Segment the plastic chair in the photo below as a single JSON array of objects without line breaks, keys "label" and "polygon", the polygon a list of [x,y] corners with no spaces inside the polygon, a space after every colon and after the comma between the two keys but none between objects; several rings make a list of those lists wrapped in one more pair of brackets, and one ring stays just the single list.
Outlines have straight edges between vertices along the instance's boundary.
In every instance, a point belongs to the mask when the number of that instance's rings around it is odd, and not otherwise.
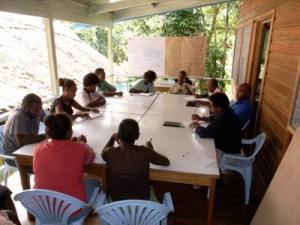
[{"label": "plastic chair", "polygon": [[16,166],[17,165],[15,157],[11,155],[7,155],[3,153],[4,151],[3,147],[3,143],[4,139],[3,132],[5,125],[1,125],[0,128],[0,158],[4,159],[3,160],[3,166],[1,166],[1,170],[4,180],[4,185],[7,186],[8,181],[7,183],[8,175],[10,170],[17,171],[18,169],[17,167],[10,165],[5,161],[7,159],[15,161]]},{"label": "plastic chair", "polygon": [[255,148],[253,154],[250,156],[246,156],[242,154],[228,154],[224,153],[221,160],[219,164],[219,168],[222,168],[231,170],[235,171],[239,173],[243,176],[245,183],[245,204],[247,205],[249,202],[251,185],[252,181],[252,165],[255,159],[255,157],[261,149],[264,143],[266,138],[266,134],[265,133],[261,133],[256,137],[252,139],[242,139],[242,144],[246,145],[250,145],[255,144]]},{"label": "plastic chair", "polygon": [[246,127],[247,127],[250,122],[250,119],[249,119],[242,128],[241,130],[244,131]]},{"label": "plastic chair", "polygon": [[165,193],[164,198],[162,204],[150,201],[144,200],[128,200],[118,201],[106,204],[106,195],[102,192],[99,199],[97,206],[98,206],[95,211],[98,215],[99,220],[101,225],[124,225],[122,224],[131,225],[157,225],[161,224],[163,225],[167,225],[167,217],[170,212],[174,212],[174,208],[170,192]]},{"label": "plastic chair", "polygon": [[99,192],[100,188],[94,188],[93,193],[87,204],[78,199],[68,195],[58,192],[45,189],[36,189],[26,190],[15,195],[14,200],[16,201],[20,201],[27,211],[28,211],[35,216],[37,225],[49,225],[53,224],[72,225],[80,225],[84,224],[85,219],[93,206],[96,200],[99,196]]}]

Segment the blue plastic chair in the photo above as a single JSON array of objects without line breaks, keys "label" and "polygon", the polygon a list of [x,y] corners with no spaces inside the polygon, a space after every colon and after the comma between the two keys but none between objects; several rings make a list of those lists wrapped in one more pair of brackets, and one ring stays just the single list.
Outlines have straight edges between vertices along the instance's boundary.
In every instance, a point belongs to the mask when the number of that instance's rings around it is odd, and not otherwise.
[{"label": "blue plastic chair", "polygon": [[170,192],[165,193],[164,198],[162,204],[155,202],[144,200],[126,200],[113,202],[106,204],[106,195],[102,192],[99,199],[97,206],[98,206],[95,211],[98,215],[99,220],[101,225],[157,225],[161,224],[163,225],[167,225],[167,217],[170,212],[174,212],[174,208]]},{"label": "blue plastic chair", "polygon": [[255,149],[252,155],[250,156],[246,156],[243,154],[228,154],[224,153],[221,160],[219,164],[219,168],[222,168],[235,171],[239,173],[243,176],[245,184],[245,204],[247,205],[249,202],[251,185],[252,181],[252,165],[254,161],[257,154],[258,154],[262,147],[264,143],[266,138],[266,134],[265,133],[261,133],[256,137],[252,139],[242,139],[242,144],[245,145],[250,145],[255,144]]},{"label": "blue plastic chair", "polygon": [[3,153],[4,151],[3,147],[3,143],[4,139],[3,132],[5,125],[1,125],[0,128],[0,158],[4,159],[3,160],[3,164],[0,169],[3,176],[2,176],[4,180],[4,185],[7,186],[8,175],[10,170],[15,171],[19,170],[18,169],[17,167],[9,165],[5,160],[7,159],[15,161],[16,165],[17,165],[15,157],[11,155],[7,155]]},{"label": "blue plastic chair", "polygon": [[54,224],[69,225],[80,225],[84,224],[85,219],[92,208],[96,201],[99,197],[99,192],[100,187],[94,188],[93,193],[87,204],[80,200],[71,196],[59,192],[43,189],[36,189],[26,190],[19,193],[15,195],[14,200],[16,201],[20,201],[27,211],[34,215],[36,219],[36,224],[41,225],[50,225]]}]

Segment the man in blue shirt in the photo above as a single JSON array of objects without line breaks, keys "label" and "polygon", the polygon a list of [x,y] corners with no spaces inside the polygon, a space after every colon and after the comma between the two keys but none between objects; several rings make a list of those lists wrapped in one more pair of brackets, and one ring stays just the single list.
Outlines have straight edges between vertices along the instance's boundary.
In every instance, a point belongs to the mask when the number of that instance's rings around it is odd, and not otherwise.
[{"label": "man in blue shirt", "polygon": [[242,127],[251,119],[253,112],[252,104],[251,103],[250,98],[251,90],[251,86],[247,83],[241,83],[237,88],[236,97],[237,101],[233,104],[232,103],[231,107],[237,115],[239,117]]}]

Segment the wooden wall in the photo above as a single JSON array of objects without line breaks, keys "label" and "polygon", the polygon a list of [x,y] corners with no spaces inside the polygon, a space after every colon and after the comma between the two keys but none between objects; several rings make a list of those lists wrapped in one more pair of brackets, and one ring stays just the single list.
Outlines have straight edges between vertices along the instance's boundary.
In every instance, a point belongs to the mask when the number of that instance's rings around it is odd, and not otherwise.
[{"label": "wooden wall", "polygon": [[[254,183],[252,193],[262,197],[271,181],[276,170],[286,150],[288,144],[291,138],[291,134],[287,129],[290,115],[298,65],[300,57],[300,0],[242,0],[241,3],[238,30],[250,23],[255,24],[258,18],[269,12],[273,13],[271,29],[271,36],[264,79],[263,88],[259,109],[258,132],[263,131],[267,133],[267,139],[263,149],[257,158],[254,171]],[[246,82],[251,78],[251,68],[254,60],[252,56],[255,46],[250,46],[247,67]],[[252,39],[251,44],[255,45]]]}]

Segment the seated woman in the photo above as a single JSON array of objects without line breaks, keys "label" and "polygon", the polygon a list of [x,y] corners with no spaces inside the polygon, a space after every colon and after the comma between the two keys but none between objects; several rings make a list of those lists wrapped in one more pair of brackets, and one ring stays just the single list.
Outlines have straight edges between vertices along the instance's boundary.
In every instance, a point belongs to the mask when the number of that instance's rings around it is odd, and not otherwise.
[{"label": "seated woman", "polygon": [[100,81],[98,85],[97,86],[97,91],[107,97],[116,95],[123,96],[123,92],[117,92],[115,87],[107,82],[105,79],[106,74],[103,68],[97,68],[95,71],[95,73],[98,77]]},{"label": "seated woman", "polygon": [[153,82],[156,80],[157,76],[155,72],[150,70],[146,72],[145,72],[143,76],[143,79],[137,81],[129,91],[131,93],[153,93],[155,92],[155,88]]},{"label": "seated woman", "polygon": [[54,100],[51,107],[51,113],[58,113],[65,112],[73,118],[71,119],[75,119],[79,117],[89,117],[89,113],[81,113],[73,114],[73,110],[72,107],[73,107],[78,110],[85,112],[91,112],[99,113],[99,109],[92,109],[88,107],[84,107],[79,104],[76,100],[74,100],[76,94],[77,88],[76,84],[73,80],[64,78],[59,78],[58,83],[62,88],[63,92],[61,96]]},{"label": "seated woman", "polygon": [[100,81],[97,75],[93,73],[89,73],[83,77],[83,84],[84,88],[83,88],[76,93],[75,99],[79,104],[85,107],[98,107],[105,104],[106,102],[105,97],[97,92],[96,91],[96,87],[99,83]]},{"label": "seated woman", "polygon": [[195,94],[191,86],[186,82],[184,81],[187,79],[190,81],[187,77],[186,72],[184,71],[180,71],[179,74],[178,79],[176,83],[172,85],[168,93],[171,94],[191,95]]},{"label": "seated woman", "polygon": [[45,118],[46,134],[50,139],[36,146],[34,152],[33,158],[34,184],[34,189],[47,189],[63,193],[74,197],[84,202],[88,201],[92,194],[93,189],[100,186],[100,182],[95,179],[83,180],[84,172],[84,165],[92,164],[95,157],[95,153],[86,143],[86,138],[82,135],[77,138],[73,138],[74,141],[71,140],[73,132],[72,129],[72,121],[69,115],[65,113],[60,113],[56,114],[51,114]]},{"label": "seated woman", "polygon": [[[124,119],[119,126],[118,133],[113,134],[103,150],[101,155],[107,165],[108,192],[112,201],[131,199],[139,199],[157,201],[153,190],[149,184],[149,179],[150,163],[157,165],[168,166],[170,163],[167,157],[156,152],[154,150],[151,142],[147,142],[145,146],[138,146],[134,144],[139,137],[139,125],[134,119]],[[119,143],[119,147],[114,147],[115,140]]]}]

